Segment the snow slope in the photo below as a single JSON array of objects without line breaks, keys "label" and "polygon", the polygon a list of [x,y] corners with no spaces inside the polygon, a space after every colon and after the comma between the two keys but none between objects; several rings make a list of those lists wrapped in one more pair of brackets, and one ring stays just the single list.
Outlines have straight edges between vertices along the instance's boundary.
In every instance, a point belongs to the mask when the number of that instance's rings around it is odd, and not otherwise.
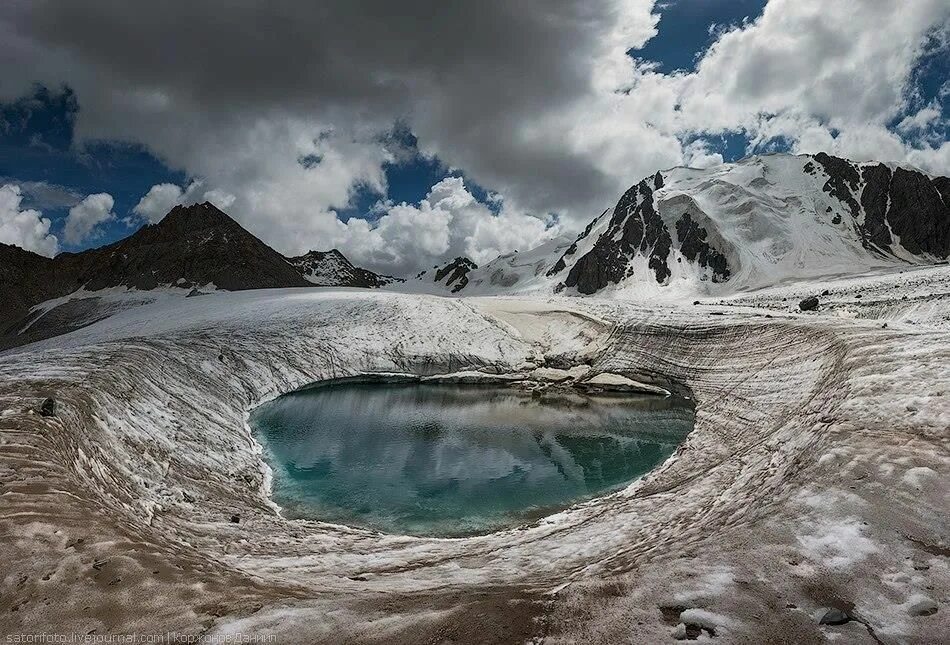
[{"label": "snow slope", "polygon": [[517,251],[502,255],[481,266],[472,264],[463,265],[465,281],[460,287],[460,277],[454,269],[459,260],[468,261],[463,257],[440,268],[425,271],[401,284],[391,285],[390,290],[408,293],[424,293],[438,295],[521,295],[533,293],[552,294],[554,282],[546,274],[552,264],[552,258],[561,255],[571,244],[571,238],[561,237],[549,241],[534,249],[524,252]]},{"label": "snow slope", "polygon": [[[286,289],[212,293],[195,299],[166,295],[62,336],[0,353],[0,534],[0,555],[7,569],[0,583],[0,631],[89,633],[276,634],[279,642],[668,642],[689,625],[705,624],[721,642],[927,642],[947,630],[950,567],[947,563],[950,391],[947,266],[811,285],[831,287],[818,312],[790,313],[782,291],[706,304],[651,304],[603,298],[448,298],[359,290]],[[540,367],[622,375],[630,380],[665,379],[690,391],[697,405],[695,430],[665,465],[625,489],[510,530],[462,539],[414,538],[282,517],[269,501],[269,472],[246,421],[250,407],[312,381],[371,372],[523,378]],[[844,607],[854,619],[843,626],[820,625],[814,616],[830,606]],[[836,315],[853,301],[857,289],[873,293],[875,302],[854,319]],[[57,402],[54,417],[37,413],[48,396]]]},{"label": "snow slope", "polygon": [[749,158],[703,170],[680,168],[659,172],[633,186],[611,211],[597,218],[553,267],[551,276],[571,292],[592,293],[606,289],[627,294],[658,293],[657,286],[684,293],[725,293],[746,291],[790,281],[825,276],[852,275],[886,267],[935,263],[950,255],[950,179],[928,177],[916,171],[877,163],[855,163],[821,154],[815,156],[776,154]]}]

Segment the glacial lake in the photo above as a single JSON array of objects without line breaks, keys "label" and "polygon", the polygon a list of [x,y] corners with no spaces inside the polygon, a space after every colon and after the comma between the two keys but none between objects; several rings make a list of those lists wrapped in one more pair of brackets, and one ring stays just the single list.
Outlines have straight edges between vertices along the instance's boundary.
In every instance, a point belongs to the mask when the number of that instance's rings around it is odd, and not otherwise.
[{"label": "glacial lake", "polygon": [[273,472],[272,496],[287,518],[306,518],[400,534],[453,537],[485,533],[535,520],[586,499],[617,490],[665,461],[693,427],[693,411],[685,401],[671,397],[565,394],[532,396],[530,392],[508,387],[451,384],[347,382],[323,385],[283,395],[251,411],[250,424]]}]

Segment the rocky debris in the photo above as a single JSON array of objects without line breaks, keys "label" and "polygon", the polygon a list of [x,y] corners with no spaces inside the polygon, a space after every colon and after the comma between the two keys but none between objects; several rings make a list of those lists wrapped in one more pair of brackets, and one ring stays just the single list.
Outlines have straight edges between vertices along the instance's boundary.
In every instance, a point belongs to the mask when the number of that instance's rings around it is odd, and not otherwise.
[{"label": "rocky debris", "polygon": [[435,282],[443,283],[447,287],[451,288],[451,293],[457,293],[463,289],[468,284],[469,280],[468,274],[471,270],[479,268],[474,262],[465,257],[457,257],[451,262],[436,270],[434,278]]},{"label": "rocky debris", "polygon": [[317,286],[355,287],[362,288],[377,288],[397,282],[404,282],[402,278],[378,274],[366,269],[354,266],[337,248],[326,252],[312,250],[305,255],[288,258],[289,262],[296,267],[307,281]]},{"label": "rocky debris", "polygon": [[910,599],[907,611],[909,615],[916,617],[928,616],[936,614],[938,610],[938,605],[936,601],[929,597],[919,594],[914,596]]},{"label": "rocky debris", "polygon": [[55,416],[56,412],[56,403],[54,399],[50,398],[46,398],[42,403],[40,408],[40,412],[41,416],[46,417],[50,417]]},{"label": "rocky debris", "polygon": [[826,625],[841,625],[851,621],[852,617],[846,612],[837,608],[823,608],[818,611],[819,619],[819,624]]},{"label": "rocky debris", "polygon": [[239,514],[232,514],[230,518],[230,522],[235,524],[239,523],[241,519]]},{"label": "rocky debris", "polygon": [[816,296],[812,296],[804,299],[800,301],[799,306],[800,311],[813,311],[818,309],[819,304],[819,300]]}]

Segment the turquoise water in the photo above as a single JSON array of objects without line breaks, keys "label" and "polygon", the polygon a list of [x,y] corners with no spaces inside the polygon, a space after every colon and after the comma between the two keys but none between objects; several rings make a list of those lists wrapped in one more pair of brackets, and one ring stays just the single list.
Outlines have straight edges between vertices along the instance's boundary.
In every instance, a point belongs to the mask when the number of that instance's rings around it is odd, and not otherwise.
[{"label": "turquoise water", "polygon": [[290,518],[306,518],[369,528],[396,534],[455,536],[482,533],[522,523],[566,507],[575,502],[619,488],[664,461],[692,428],[692,411],[681,400],[650,397],[593,397],[573,394],[538,398],[514,388],[457,385],[369,383],[336,383],[288,394],[255,409],[250,421],[274,474],[273,498]]}]

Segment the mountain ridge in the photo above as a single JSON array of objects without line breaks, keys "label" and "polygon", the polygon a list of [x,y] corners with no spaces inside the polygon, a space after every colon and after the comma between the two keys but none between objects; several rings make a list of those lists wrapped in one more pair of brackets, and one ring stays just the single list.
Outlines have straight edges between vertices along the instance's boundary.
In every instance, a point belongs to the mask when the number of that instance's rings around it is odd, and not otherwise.
[{"label": "mountain ridge", "polygon": [[[0,298],[9,305],[0,315],[0,332],[26,315],[30,308],[46,300],[66,296],[79,290],[94,291],[114,287],[150,290],[162,286],[190,288],[209,285],[230,291],[263,288],[316,287],[290,259],[283,256],[242,227],[239,223],[209,202],[186,206],[176,206],[158,223],[147,225],[125,238],[104,246],[79,252],[63,252],[51,259],[11,245],[0,245]],[[347,274],[335,282],[329,270],[324,272],[324,286],[380,286],[395,280],[354,266],[337,250],[333,260],[347,267]],[[357,276],[359,284],[354,283],[353,276]]]},{"label": "mountain ridge", "polygon": [[459,295],[492,295],[510,293],[614,294],[624,297],[669,297],[718,295],[758,289],[789,281],[854,274],[882,268],[934,264],[950,257],[950,178],[930,175],[895,163],[856,162],[822,153],[801,156],[774,152],[702,169],[680,166],[649,175],[624,192],[613,206],[591,220],[581,233],[566,245],[547,243],[550,249],[546,254],[537,249],[521,254],[521,261],[504,255],[468,273],[469,284],[458,291]]}]

